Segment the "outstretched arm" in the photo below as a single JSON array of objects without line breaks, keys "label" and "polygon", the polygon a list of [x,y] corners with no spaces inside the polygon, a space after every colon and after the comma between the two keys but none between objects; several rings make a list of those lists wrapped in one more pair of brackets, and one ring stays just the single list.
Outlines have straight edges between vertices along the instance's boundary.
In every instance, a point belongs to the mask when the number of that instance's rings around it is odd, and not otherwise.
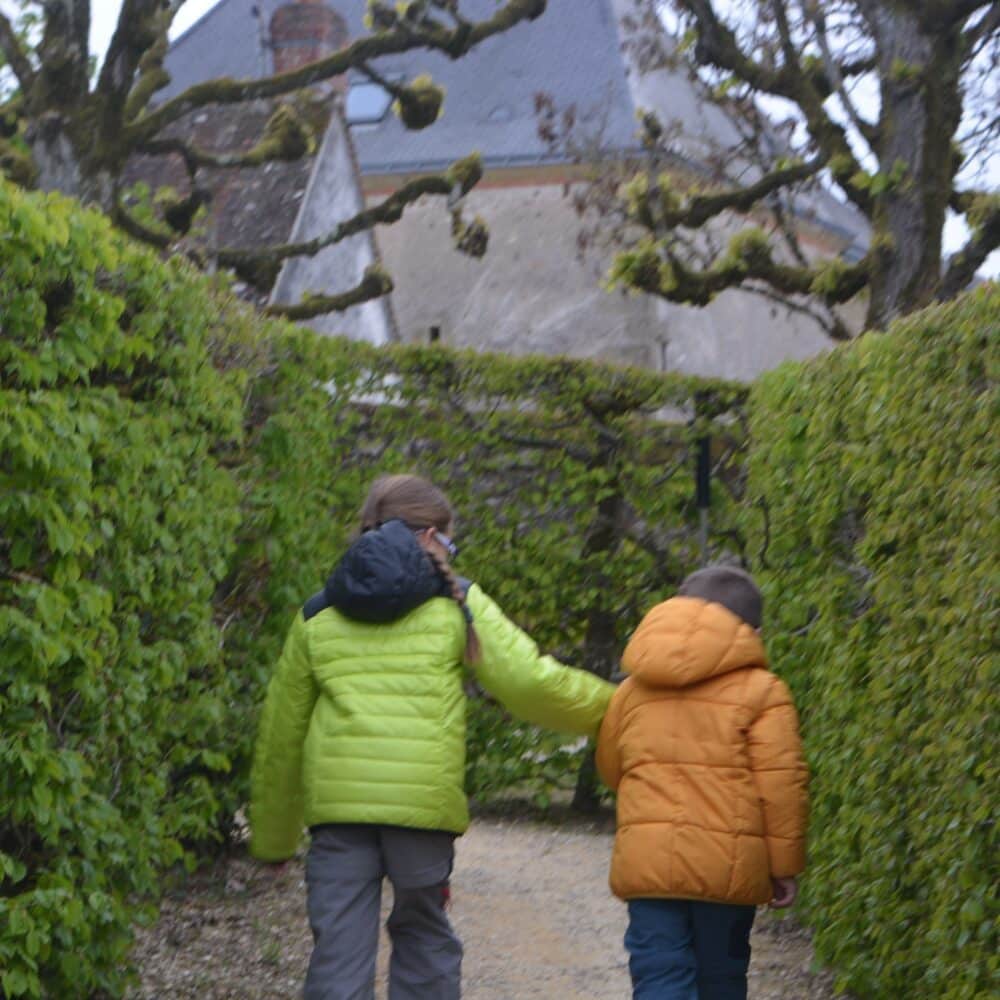
[{"label": "outstretched arm", "polygon": [[550,656],[541,655],[535,642],[507,618],[499,608],[481,589],[474,585],[469,592],[467,602],[472,612],[482,651],[481,663],[476,666],[476,678],[483,688],[496,698],[514,715],[524,720],[556,731],[591,736],[596,735],[615,689],[613,685],[586,671],[565,666]]},{"label": "outstretched arm", "polygon": [[292,856],[301,836],[303,820],[302,758],[304,740],[317,694],[310,663],[305,621],[300,612],[293,623],[269,686],[261,717],[251,776],[250,824],[251,828],[250,852],[256,858],[266,861],[282,861]]}]

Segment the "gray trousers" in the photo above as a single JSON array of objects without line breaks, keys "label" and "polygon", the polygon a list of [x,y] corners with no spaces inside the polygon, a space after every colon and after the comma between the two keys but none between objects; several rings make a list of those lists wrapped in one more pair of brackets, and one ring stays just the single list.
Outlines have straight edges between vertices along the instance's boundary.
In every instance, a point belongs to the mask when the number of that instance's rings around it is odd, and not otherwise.
[{"label": "gray trousers", "polygon": [[306,865],[308,912],[314,943],[304,991],[305,1000],[373,1000],[383,877],[389,877],[394,889],[394,904],[386,925],[392,944],[389,975],[389,1000],[459,1000],[462,948],[445,912],[454,855],[454,836],[450,833],[373,825],[330,824],[314,827]]}]

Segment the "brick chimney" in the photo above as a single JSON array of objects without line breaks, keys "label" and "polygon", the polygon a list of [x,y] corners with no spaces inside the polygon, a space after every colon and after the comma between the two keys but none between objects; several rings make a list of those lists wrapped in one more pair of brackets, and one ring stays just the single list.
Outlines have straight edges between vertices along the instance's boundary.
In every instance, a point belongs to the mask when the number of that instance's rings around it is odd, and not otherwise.
[{"label": "brick chimney", "polygon": [[[346,22],[342,16],[319,0],[298,0],[278,8],[270,20],[270,36],[273,59],[273,72],[277,74],[291,71],[331,54],[347,44],[349,35]],[[346,88],[346,77],[342,76],[331,81],[338,90]]]}]

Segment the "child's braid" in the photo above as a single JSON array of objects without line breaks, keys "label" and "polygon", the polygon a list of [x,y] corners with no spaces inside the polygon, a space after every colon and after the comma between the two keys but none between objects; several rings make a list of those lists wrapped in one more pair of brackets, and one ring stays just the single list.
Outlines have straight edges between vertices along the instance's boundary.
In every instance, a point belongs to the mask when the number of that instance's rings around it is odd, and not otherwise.
[{"label": "child's braid", "polygon": [[474,664],[479,662],[481,655],[481,649],[477,634],[473,624],[473,615],[467,604],[466,596],[448,561],[437,552],[425,550],[438,571],[449,587],[452,597],[459,605],[466,623],[466,632],[465,661],[469,664]]}]

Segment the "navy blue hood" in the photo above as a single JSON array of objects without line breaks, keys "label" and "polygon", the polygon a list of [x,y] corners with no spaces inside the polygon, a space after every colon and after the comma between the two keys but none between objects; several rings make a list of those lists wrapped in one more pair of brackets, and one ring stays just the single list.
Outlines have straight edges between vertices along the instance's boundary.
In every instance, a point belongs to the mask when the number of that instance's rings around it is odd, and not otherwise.
[{"label": "navy blue hood", "polygon": [[451,596],[447,584],[418,542],[413,531],[401,520],[390,520],[376,529],[365,532],[347,551],[329,578],[322,593],[315,596],[306,605],[305,614],[307,618],[327,606],[332,606],[347,617],[363,622],[382,623],[396,621],[434,596]]}]

